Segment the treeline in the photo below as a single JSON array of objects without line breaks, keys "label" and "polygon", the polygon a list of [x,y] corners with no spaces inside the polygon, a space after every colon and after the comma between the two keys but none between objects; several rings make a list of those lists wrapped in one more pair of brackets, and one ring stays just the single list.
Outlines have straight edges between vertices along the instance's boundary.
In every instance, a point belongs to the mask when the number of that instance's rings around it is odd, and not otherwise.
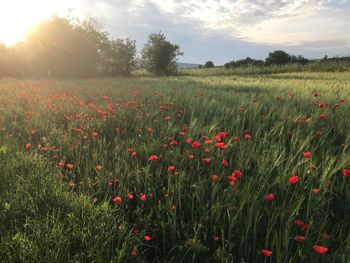
[{"label": "treeline", "polygon": [[[108,76],[129,76],[134,68],[141,63],[137,63],[136,54],[136,41],[129,38],[121,39],[110,39],[108,33],[103,31],[97,20],[91,18],[81,22],[66,18],[57,17],[53,17],[38,25],[33,31],[29,33],[25,41],[17,44],[10,47],[0,44],[0,76],[13,77],[65,78],[76,78]],[[165,75],[173,73],[176,69],[176,62],[177,56],[182,55],[179,46],[171,44],[162,33],[155,33],[150,35],[148,41],[142,50],[142,65],[144,68],[157,75]]]},{"label": "treeline", "polygon": [[271,52],[265,60],[258,60],[247,57],[247,58],[235,61],[231,61],[224,64],[225,68],[237,68],[252,67],[256,67],[276,65],[281,65],[294,64],[305,65],[314,62],[329,63],[350,62],[350,56],[346,57],[334,57],[330,58],[326,55],[323,59],[319,60],[310,60],[300,55],[297,56],[291,55],[286,52],[282,50],[276,50],[278,51]]}]

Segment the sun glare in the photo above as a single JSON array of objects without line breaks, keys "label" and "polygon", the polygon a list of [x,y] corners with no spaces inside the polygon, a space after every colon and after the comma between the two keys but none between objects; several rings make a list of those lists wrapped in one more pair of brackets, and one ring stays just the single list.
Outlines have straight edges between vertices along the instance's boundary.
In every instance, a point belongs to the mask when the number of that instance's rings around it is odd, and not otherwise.
[{"label": "sun glare", "polygon": [[0,43],[7,45],[11,45],[17,42],[24,40],[27,32],[33,27],[40,22],[48,18],[54,14],[64,14],[67,9],[67,1],[34,0],[30,1],[24,0],[6,0],[0,2]]}]

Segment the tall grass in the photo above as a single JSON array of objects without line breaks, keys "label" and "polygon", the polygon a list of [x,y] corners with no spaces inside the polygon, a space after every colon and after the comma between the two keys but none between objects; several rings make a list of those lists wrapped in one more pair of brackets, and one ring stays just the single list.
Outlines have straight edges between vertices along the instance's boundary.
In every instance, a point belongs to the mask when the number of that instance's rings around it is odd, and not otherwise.
[{"label": "tall grass", "polygon": [[[254,76],[229,76],[120,79],[60,81],[27,81],[1,80],[0,111],[0,163],[2,167],[0,193],[1,225],[0,256],[3,262],[91,262],[348,262],[350,250],[350,198],[349,177],[342,174],[350,165],[350,120],[349,116],[350,76],[348,72],[336,73],[292,73],[258,77]],[[321,256],[313,250],[312,245],[320,245],[329,249]],[[293,185],[287,180],[296,174],[300,181]],[[263,255],[262,248],[273,252],[269,257]],[[295,236],[306,237],[303,243],[297,242]],[[267,200],[265,195],[274,193],[274,200]],[[201,146],[197,148],[191,144],[197,140]],[[311,158],[304,157],[304,152],[311,152]],[[215,145],[220,139],[223,144]]]}]

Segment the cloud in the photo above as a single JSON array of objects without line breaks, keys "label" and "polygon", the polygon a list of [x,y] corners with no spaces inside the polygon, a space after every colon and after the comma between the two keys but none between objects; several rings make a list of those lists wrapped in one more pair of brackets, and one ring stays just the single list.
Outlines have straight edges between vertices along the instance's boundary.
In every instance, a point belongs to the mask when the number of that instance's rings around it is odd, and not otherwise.
[{"label": "cloud", "polygon": [[137,40],[138,48],[141,49],[149,33],[162,31],[169,40],[180,45],[184,53],[183,61],[203,63],[207,60],[213,60],[218,64],[248,56],[264,59],[269,52],[278,49],[283,49],[294,54],[301,54],[308,57],[322,57],[326,52],[330,55],[347,54],[350,47],[350,21],[348,17],[350,10],[350,1],[344,0],[204,0],[109,0],[94,1],[90,0],[77,0],[76,8],[77,14],[83,16],[90,15],[95,16],[101,20],[112,37],[130,37]]}]

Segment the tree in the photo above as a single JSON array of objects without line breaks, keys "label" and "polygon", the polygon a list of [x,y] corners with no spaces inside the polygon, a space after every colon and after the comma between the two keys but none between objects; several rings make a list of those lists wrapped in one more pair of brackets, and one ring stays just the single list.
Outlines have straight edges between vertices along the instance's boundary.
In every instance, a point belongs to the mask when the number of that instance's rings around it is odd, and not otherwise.
[{"label": "tree", "polygon": [[176,61],[178,56],[183,55],[178,45],[170,43],[171,42],[167,41],[165,35],[161,33],[154,33],[149,35],[148,40],[142,50],[142,67],[156,75],[169,75],[175,73],[177,69]]},{"label": "tree", "polygon": [[268,65],[276,64],[277,65],[281,65],[290,63],[292,59],[290,55],[284,51],[280,50],[279,50],[269,53],[268,57],[266,58],[265,63]]},{"label": "tree", "polygon": [[214,63],[211,61],[207,61],[204,66],[206,68],[210,68],[214,67]]},{"label": "tree", "polygon": [[105,49],[104,56],[104,61],[101,67],[102,72],[108,75],[113,76],[130,76],[132,70],[136,65],[136,41],[129,38],[124,39],[110,40],[108,47]]}]

